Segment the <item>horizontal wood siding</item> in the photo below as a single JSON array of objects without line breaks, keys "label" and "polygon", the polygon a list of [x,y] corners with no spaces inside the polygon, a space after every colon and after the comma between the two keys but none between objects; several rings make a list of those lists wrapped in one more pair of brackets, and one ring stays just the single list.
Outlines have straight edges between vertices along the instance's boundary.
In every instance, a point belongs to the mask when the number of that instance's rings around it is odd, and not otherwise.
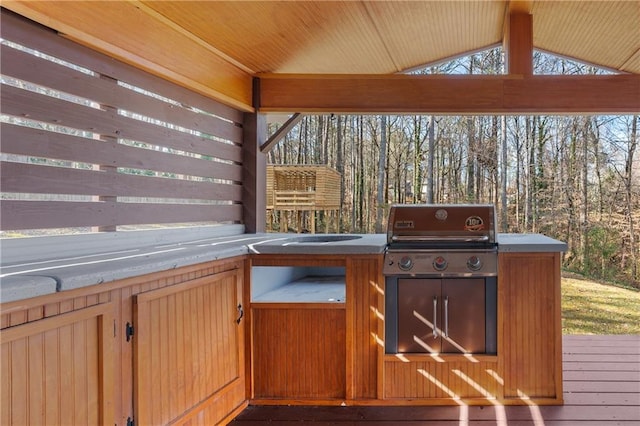
[{"label": "horizontal wood siding", "polygon": [[[101,227],[105,230],[113,230],[120,225],[203,222],[242,222],[242,172],[243,114],[237,111],[65,39],[43,28],[3,11],[2,22],[1,70],[2,74],[2,170],[3,192],[8,195],[0,208],[2,230],[45,228]],[[78,200],[88,204],[75,205]]]},{"label": "horizontal wood siding", "polygon": [[52,193],[62,194],[114,196],[149,197],[165,197],[168,193],[179,194],[180,198],[191,199],[225,199],[237,201],[241,200],[241,188],[237,185],[227,185],[209,182],[203,182],[173,179],[159,179],[151,177],[99,172],[77,169],[8,162],[0,162],[0,175],[4,192],[26,192],[42,194]]},{"label": "horizontal wood siding", "polygon": [[561,386],[561,347],[559,253],[534,253],[512,254],[506,253],[499,256],[499,293],[500,319],[502,333],[498,349],[503,361],[504,397],[525,399],[534,398],[561,398],[562,393]]},{"label": "horizontal wood siding", "polygon": [[114,424],[114,346],[113,304],[106,303],[6,329],[1,334],[1,373],[2,379],[0,424],[20,426],[30,424],[69,425]]},{"label": "horizontal wood siding", "polygon": [[346,361],[345,308],[306,309],[302,307],[297,309],[293,306],[281,309],[274,308],[260,309],[258,305],[253,305],[252,313],[253,331],[253,366],[254,398],[313,399],[345,398],[346,378],[345,365]]},{"label": "horizontal wood siding", "polygon": [[244,382],[243,378],[244,362],[241,356],[243,349],[242,338],[245,332],[236,321],[238,317],[237,307],[241,302],[241,270],[233,270],[137,295],[134,308],[136,332],[135,347],[135,395],[137,420],[142,424],[165,424],[197,415],[227,386],[236,387],[236,393],[242,390],[239,400],[234,400],[231,410],[243,402]]},{"label": "horizontal wood siding", "polygon": [[241,205],[228,205],[224,206],[204,205],[157,204],[102,202],[28,201],[19,201],[3,200],[0,209],[0,221],[3,225],[3,229],[14,229],[37,228],[46,225],[53,228],[85,226],[103,226],[129,224],[168,223],[180,221],[233,221],[242,210]]}]

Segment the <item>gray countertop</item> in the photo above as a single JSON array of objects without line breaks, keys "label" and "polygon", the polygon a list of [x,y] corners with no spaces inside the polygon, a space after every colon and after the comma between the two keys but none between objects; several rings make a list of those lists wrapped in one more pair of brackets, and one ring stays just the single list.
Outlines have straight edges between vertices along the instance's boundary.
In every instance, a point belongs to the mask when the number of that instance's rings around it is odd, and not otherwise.
[{"label": "gray countertop", "polygon": [[[225,227],[167,231],[126,231],[109,234],[88,234],[75,236],[41,237],[2,241],[2,260],[0,276],[0,302],[8,302],[71,289],[88,286],[170,269],[247,254],[348,254],[383,254],[386,243],[386,234],[244,234],[241,226],[233,225]],[[532,234],[499,234],[498,243],[500,252],[561,252],[567,249],[566,244],[542,235]]]},{"label": "gray countertop", "polygon": [[516,234],[500,233],[497,238],[499,252],[567,252],[567,244],[541,234]]}]

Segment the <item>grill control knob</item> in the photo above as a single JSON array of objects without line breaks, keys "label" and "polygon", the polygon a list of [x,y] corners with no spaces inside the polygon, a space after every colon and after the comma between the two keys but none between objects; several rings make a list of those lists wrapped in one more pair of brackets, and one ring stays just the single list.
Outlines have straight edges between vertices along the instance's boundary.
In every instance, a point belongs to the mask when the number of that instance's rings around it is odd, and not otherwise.
[{"label": "grill control knob", "polygon": [[477,256],[472,256],[468,258],[467,263],[468,268],[473,271],[477,271],[481,269],[482,265],[481,259]]},{"label": "grill control knob", "polygon": [[438,271],[443,271],[447,268],[448,264],[446,259],[441,256],[439,256],[434,259],[433,264],[434,269]]},{"label": "grill control knob", "polygon": [[413,260],[408,256],[404,256],[399,260],[398,264],[399,268],[405,271],[406,271],[410,270],[413,266]]}]

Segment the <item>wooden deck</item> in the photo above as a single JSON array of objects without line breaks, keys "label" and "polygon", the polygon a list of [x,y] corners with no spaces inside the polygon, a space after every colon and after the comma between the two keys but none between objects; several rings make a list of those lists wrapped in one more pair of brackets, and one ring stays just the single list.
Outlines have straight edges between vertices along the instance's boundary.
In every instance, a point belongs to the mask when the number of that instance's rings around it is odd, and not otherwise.
[{"label": "wooden deck", "polygon": [[234,426],[287,425],[308,422],[316,426],[333,424],[340,425],[412,426],[425,425],[505,425],[514,426],[528,425],[633,426],[640,426],[640,336],[584,336],[572,335],[563,337],[564,395],[564,406],[497,406],[487,407],[465,406],[437,407],[349,407],[249,406],[230,424]]}]

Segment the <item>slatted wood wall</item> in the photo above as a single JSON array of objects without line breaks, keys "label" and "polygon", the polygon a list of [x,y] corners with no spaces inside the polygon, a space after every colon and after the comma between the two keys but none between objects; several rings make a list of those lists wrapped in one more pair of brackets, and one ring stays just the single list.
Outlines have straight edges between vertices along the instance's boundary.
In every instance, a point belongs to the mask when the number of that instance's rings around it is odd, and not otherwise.
[{"label": "slatted wood wall", "polygon": [[3,197],[0,224],[2,230],[46,228],[99,227],[103,230],[115,230],[117,226],[168,223],[214,222],[237,223],[242,222],[242,113],[74,43],[2,9],[1,15],[2,57],[1,173]]}]

